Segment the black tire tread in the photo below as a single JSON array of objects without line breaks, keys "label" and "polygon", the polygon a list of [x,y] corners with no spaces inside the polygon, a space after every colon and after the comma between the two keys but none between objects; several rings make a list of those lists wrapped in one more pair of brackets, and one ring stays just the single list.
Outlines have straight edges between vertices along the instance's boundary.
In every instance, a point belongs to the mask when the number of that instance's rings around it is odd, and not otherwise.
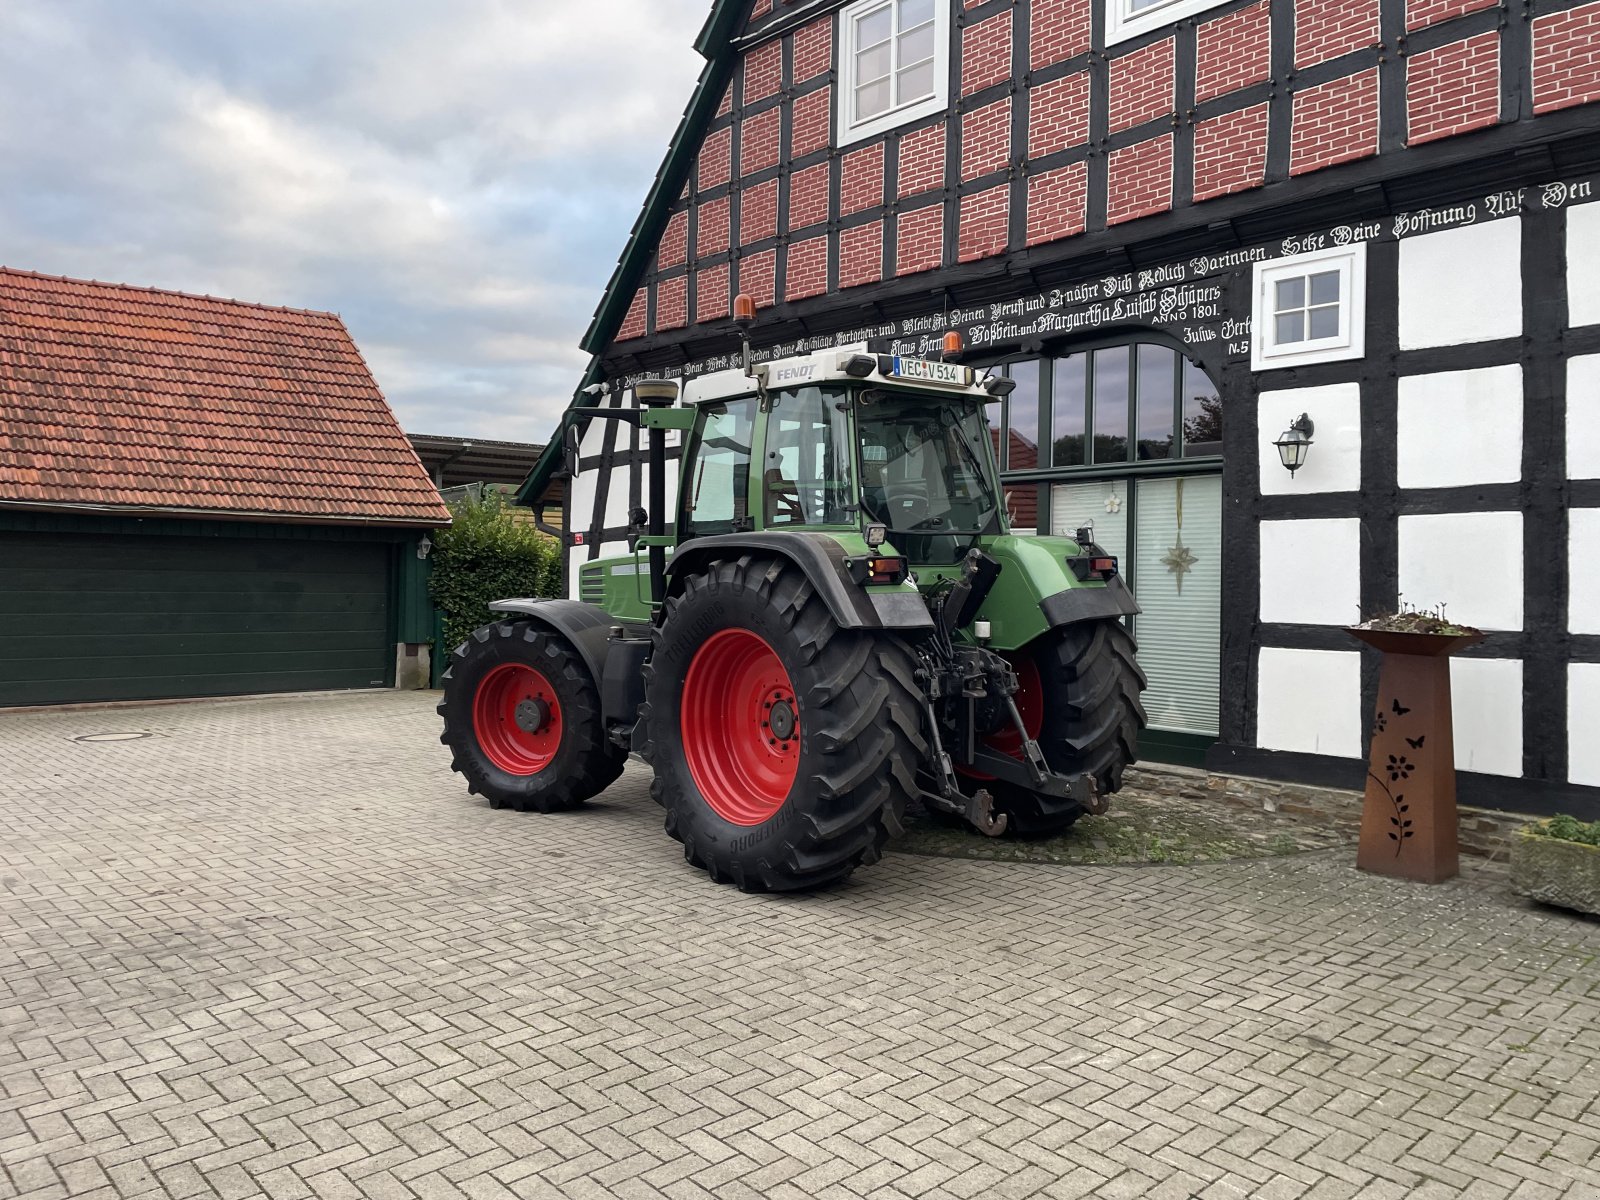
[{"label": "black tire tread", "polygon": [[[666,832],[684,845],[685,859],[715,880],[752,892],[807,890],[838,882],[858,867],[878,861],[888,840],[902,831],[905,803],[916,794],[915,775],[928,750],[914,681],[915,659],[909,649],[893,635],[841,629],[802,571],[784,558],[749,552],[736,558],[716,560],[685,581],[681,592],[667,600],[663,619],[655,628],[653,654],[645,669],[646,703],[640,715],[648,735],[643,755],[656,768],[651,795],[664,808]],[[685,612],[703,608],[724,593],[753,592],[795,637],[801,672],[791,672],[820,765],[809,779],[802,775],[786,804],[800,804],[779,856],[747,856],[696,839],[690,805],[704,802],[682,793],[679,772],[665,769],[668,755],[682,753],[676,729],[660,728],[660,689],[682,684],[656,669],[663,647],[677,640]]]},{"label": "black tire tread", "polygon": [[[627,753],[610,742],[604,731],[598,691],[579,653],[564,637],[526,621],[502,621],[480,628],[452,652],[450,666],[443,675],[443,697],[435,709],[445,724],[439,740],[452,750],[451,769],[464,777],[470,793],[484,795],[492,807],[544,813],[570,811],[601,792],[622,774]],[[541,671],[567,693],[562,703],[563,739],[572,738],[564,759],[534,777],[511,777],[493,768],[478,746],[473,725],[472,695],[462,695],[457,680],[472,673],[486,657],[502,661],[510,654]]]}]

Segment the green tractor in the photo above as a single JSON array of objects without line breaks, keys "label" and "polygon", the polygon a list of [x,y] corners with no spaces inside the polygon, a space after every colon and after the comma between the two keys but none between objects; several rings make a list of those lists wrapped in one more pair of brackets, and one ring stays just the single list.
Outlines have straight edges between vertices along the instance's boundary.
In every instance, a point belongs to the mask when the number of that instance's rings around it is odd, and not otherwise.
[{"label": "green tractor", "polygon": [[[577,600],[508,599],[490,606],[504,616],[453,651],[439,708],[454,769],[493,806],[552,813],[582,804],[616,780],[630,751],[650,764],[667,829],[693,865],[746,891],[793,891],[829,884],[878,859],[912,802],[990,835],[1054,835],[1086,813],[1102,813],[1136,755],[1145,683],[1124,618],[1138,611],[1113,559],[1082,529],[1074,539],[1011,534],[985,410],[1014,385],[960,364],[839,349],[752,366],[746,341],[743,367],[677,383],[647,380],[634,387],[637,406],[571,409],[567,430],[570,468],[576,468],[575,418],[622,420],[648,431],[648,509],[633,511],[632,553],[581,564]],[[683,438],[674,520],[668,533],[667,432]]]}]

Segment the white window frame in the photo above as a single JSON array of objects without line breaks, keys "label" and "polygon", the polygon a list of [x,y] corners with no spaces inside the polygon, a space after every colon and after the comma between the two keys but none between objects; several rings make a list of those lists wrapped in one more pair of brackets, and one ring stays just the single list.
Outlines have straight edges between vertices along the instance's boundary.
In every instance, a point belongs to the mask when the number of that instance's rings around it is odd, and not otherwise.
[{"label": "white window frame", "polygon": [[[1252,371],[1262,371],[1362,358],[1365,353],[1367,243],[1361,242],[1253,264]],[[1334,337],[1277,345],[1274,299],[1275,286],[1281,280],[1331,271],[1340,273],[1340,331]]]},{"label": "white window frame", "polygon": [[860,121],[852,120],[856,81],[855,74],[856,52],[854,33],[857,19],[873,10],[889,6],[896,0],[858,0],[839,11],[835,45],[839,47],[839,83],[837,91],[835,145],[841,147],[870,138],[945,109],[948,104],[952,24],[949,0],[936,0],[934,7],[934,90],[931,96],[890,109],[875,117]]},{"label": "white window frame", "polygon": [[1133,0],[1105,0],[1105,42],[1108,47],[1178,21],[1184,18],[1221,5],[1226,0],[1165,0],[1142,10],[1134,11]]}]

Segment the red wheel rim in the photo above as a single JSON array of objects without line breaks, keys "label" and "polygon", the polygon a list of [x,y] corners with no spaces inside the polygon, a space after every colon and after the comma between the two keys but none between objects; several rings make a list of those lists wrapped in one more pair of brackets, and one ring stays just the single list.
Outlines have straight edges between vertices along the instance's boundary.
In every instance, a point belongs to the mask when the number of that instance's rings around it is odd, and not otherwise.
[{"label": "red wheel rim", "polygon": [[[1014,699],[1029,738],[1037,740],[1042,729],[1044,710],[1042,680],[1036,661],[1032,657],[1013,654],[1002,654],[1001,657],[1011,664],[1017,675],[1019,687]],[[1002,727],[982,739],[983,747],[1018,760],[1022,758],[1022,740],[1007,716]],[[961,774],[978,779],[994,779],[993,775],[975,769],[957,768]]]},{"label": "red wheel rim", "polygon": [[527,776],[538,774],[551,764],[561,743],[563,724],[561,706],[548,678],[538,670],[522,664],[503,664],[490,671],[478,685],[473,704],[474,731],[480,748],[495,766],[512,775]]},{"label": "red wheel rim", "polygon": [[765,822],[784,804],[798,775],[801,737],[798,702],[788,675],[775,651],[763,638],[745,629],[728,629],[714,635],[698,648],[686,674],[682,696],[680,728],[685,757],[696,787],[717,815],[735,825],[754,826]]}]

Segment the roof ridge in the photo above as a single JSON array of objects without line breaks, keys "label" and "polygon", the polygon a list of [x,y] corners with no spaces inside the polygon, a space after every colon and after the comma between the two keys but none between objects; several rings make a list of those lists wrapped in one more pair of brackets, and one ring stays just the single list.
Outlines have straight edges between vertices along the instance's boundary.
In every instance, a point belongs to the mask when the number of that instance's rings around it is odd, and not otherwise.
[{"label": "roof ridge", "polygon": [[4,275],[144,294],[167,296],[189,300],[204,300],[239,307],[271,312],[279,312],[305,316],[331,317],[339,321],[339,314],[332,311],[281,305],[274,305],[205,293],[189,292],[173,289],[45,273],[0,264],[0,275]]}]

